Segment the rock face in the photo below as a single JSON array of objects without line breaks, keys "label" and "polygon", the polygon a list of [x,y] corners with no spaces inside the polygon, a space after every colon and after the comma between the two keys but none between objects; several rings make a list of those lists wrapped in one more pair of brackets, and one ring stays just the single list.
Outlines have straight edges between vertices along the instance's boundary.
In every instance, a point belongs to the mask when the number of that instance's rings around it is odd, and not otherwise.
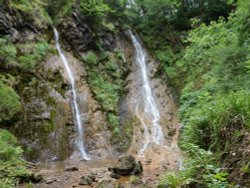
[{"label": "rock face", "polygon": [[130,156],[125,156],[120,158],[117,163],[114,167],[109,168],[109,170],[115,174],[122,175],[120,176],[137,175],[142,174],[143,170],[143,169],[142,165],[140,161],[136,161],[136,160],[133,156],[129,155]]},{"label": "rock face", "polygon": [[111,51],[116,47],[115,44],[116,39],[112,32],[102,29],[98,29],[98,32],[93,30],[96,26],[92,27],[91,26],[92,23],[84,16],[79,13],[78,13],[76,9],[72,14],[72,16],[63,21],[58,27],[61,28],[62,33],[63,37],[69,46],[68,47],[78,53],[86,52],[87,51],[93,47],[94,47],[99,43],[104,50]]},{"label": "rock face", "polygon": [[63,32],[62,33],[63,37],[73,50],[79,52],[83,52],[87,50],[92,43],[94,43],[93,34],[93,33],[90,27],[85,22],[85,17],[81,16],[79,16],[75,11],[70,18],[62,23],[62,24],[58,26],[61,27]]},{"label": "rock face", "polygon": [[[152,161],[152,168],[161,168],[161,161],[168,161],[180,155],[180,151],[178,148],[177,144],[179,132],[179,125],[177,115],[177,105],[174,94],[175,94],[173,89],[170,84],[166,76],[159,74],[161,68],[159,63],[156,61],[154,59],[148,51],[147,53],[146,60],[145,65],[146,63],[147,75],[149,80],[153,95],[155,98],[156,105],[160,114],[160,118],[158,123],[161,125],[162,131],[164,136],[163,140],[162,147],[156,147],[154,142],[150,142],[146,145],[144,128],[142,124],[139,120],[138,113],[147,123],[146,111],[144,114],[144,103],[141,99],[143,94],[145,93],[141,93],[141,89],[142,83],[139,74],[141,70],[137,63],[136,65],[135,49],[131,43],[131,39],[130,40],[130,44],[124,45],[124,43],[119,43],[120,48],[121,48],[125,55],[125,59],[131,62],[129,74],[126,80],[126,88],[128,92],[124,100],[123,111],[125,111],[139,121],[137,123],[133,128],[133,136],[128,153],[138,157],[140,151],[145,145],[147,146],[144,151],[143,161]],[[147,127],[149,131],[149,135],[152,136],[153,132],[152,124],[148,123]],[[171,164],[171,169],[178,169],[178,162],[173,161]],[[167,159],[164,157],[167,152],[168,154]],[[129,33],[127,35],[128,39],[129,39]],[[178,157],[177,161],[181,160]]]},{"label": "rock face", "polygon": [[9,35],[11,39],[12,40],[16,42],[17,41],[25,41],[25,39],[28,33],[38,33],[43,31],[47,29],[48,28],[48,24],[47,24],[45,19],[41,14],[39,11],[37,11],[26,13],[23,12],[13,8],[9,6],[9,1],[4,0],[1,4],[0,11],[0,37],[5,35]]}]

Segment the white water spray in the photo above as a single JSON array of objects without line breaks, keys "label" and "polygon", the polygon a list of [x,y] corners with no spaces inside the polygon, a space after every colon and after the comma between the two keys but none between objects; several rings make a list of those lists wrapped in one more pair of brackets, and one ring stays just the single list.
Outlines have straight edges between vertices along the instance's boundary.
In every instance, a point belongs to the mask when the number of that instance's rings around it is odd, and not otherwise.
[{"label": "white water spray", "polygon": [[79,108],[77,101],[77,94],[75,80],[74,75],[71,69],[67,59],[63,53],[60,46],[59,40],[59,36],[58,32],[55,27],[54,29],[54,33],[56,45],[56,47],[61,58],[70,82],[72,94],[72,106],[74,111],[75,117],[75,121],[77,128],[78,134],[77,141],[77,145],[81,153],[82,157],[86,160],[90,160],[90,158],[86,152],[85,149],[84,144],[83,131],[83,127],[81,119],[81,116]]},{"label": "white water spray", "polygon": [[[141,89],[140,87],[141,94],[140,98],[138,101],[136,108],[136,115],[140,121],[144,129],[144,143],[143,148],[139,151],[139,155],[142,156],[144,155],[144,152],[150,142],[154,142],[159,145],[164,145],[164,137],[162,128],[159,123],[160,118],[160,114],[151,88],[150,86],[150,82],[147,73],[147,67],[146,65],[147,55],[145,51],[141,45],[139,39],[131,32],[133,31],[129,31],[132,40],[135,48],[136,59],[135,60],[136,64],[139,68],[139,75],[138,75],[141,80]],[[139,109],[140,111],[140,104],[143,103],[144,107],[140,113]]]}]

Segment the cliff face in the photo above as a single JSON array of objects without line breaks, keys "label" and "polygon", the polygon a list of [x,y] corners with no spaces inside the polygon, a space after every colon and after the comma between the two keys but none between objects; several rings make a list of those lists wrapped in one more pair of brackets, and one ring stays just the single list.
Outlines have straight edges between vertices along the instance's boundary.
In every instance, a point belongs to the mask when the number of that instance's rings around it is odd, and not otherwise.
[{"label": "cliff face", "polygon": [[[69,82],[60,58],[56,54],[54,44],[52,27],[49,19],[45,15],[44,10],[40,7],[32,11],[27,11],[14,7],[10,2],[6,1],[1,5],[0,12],[0,37],[6,39],[6,44],[14,48],[15,53],[12,60],[14,63],[7,62],[5,58],[1,59],[1,78],[11,75],[17,82],[11,85],[19,96],[22,104],[22,109],[18,114],[7,121],[1,122],[1,127],[11,130],[18,138],[24,147],[27,159],[32,160],[44,161],[51,160],[64,160],[71,156],[74,150],[75,146],[74,142],[76,135],[70,102],[71,98]],[[84,120],[85,127],[86,147],[89,153],[95,158],[111,156],[114,152],[111,145],[112,127],[107,121],[107,111],[103,110],[101,102],[96,100],[91,87],[88,82],[88,74],[85,69],[86,64],[83,60],[88,51],[96,50],[96,43],[101,44],[102,51],[109,51],[108,55],[115,61],[114,53],[116,36],[110,31],[101,30],[95,32],[85,21],[86,19],[74,11],[71,16],[67,17],[58,24],[63,45],[63,49],[73,69],[76,79],[77,87],[80,97],[85,99],[80,102],[81,112],[88,115]],[[46,41],[46,51],[42,58],[36,58],[32,59],[32,64],[23,68],[22,64],[30,60],[30,54],[35,55],[39,52],[36,45],[41,41]],[[117,109],[110,110],[115,114]],[[23,62],[21,57],[26,57]]]},{"label": "cliff face", "polygon": [[[107,27],[98,27],[86,17],[79,13],[78,9],[74,8],[71,14],[64,18],[60,18],[56,26],[60,34],[60,43],[74,73],[79,99],[80,112],[84,115],[85,143],[86,150],[94,158],[102,158],[111,157],[127,151],[135,155],[142,144],[137,142],[143,137],[139,122],[134,113],[135,104],[137,99],[136,72],[134,65],[134,48],[128,33],[120,29],[119,25]],[[1,126],[9,129],[16,135],[24,147],[27,159],[37,161],[64,160],[74,155],[75,147],[75,141],[77,133],[72,112],[69,79],[60,58],[57,54],[53,37],[53,28],[50,20],[43,9],[35,4],[33,6],[34,11],[25,11],[5,2],[0,11],[0,37],[7,39],[7,44],[13,46],[16,50],[12,65],[6,61],[1,62],[1,74],[4,78],[9,74],[17,80],[12,86],[20,98],[22,109],[16,116],[7,121],[1,122]],[[170,147],[176,134],[178,124],[175,116],[176,108],[170,89],[165,86],[165,78],[156,78],[157,64],[151,57],[148,63],[153,89],[157,98],[162,118],[161,123],[164,128],[166,143]],[[41,56],[37,55],[41,50],[44,51]]]}]

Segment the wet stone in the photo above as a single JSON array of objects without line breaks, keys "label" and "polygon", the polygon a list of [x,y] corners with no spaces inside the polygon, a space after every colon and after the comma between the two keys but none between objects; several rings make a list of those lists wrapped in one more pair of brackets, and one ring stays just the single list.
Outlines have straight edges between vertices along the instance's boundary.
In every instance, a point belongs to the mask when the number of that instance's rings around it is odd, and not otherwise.
[{"label": "wet stone", "polygon": [[91,178],[87,177],[83,177],[85,176],[81,177],[79,184],[80,185],[89,185],[90,186],[93,182],[93,180]]},{"label": "wet stone", "polygon": [[76,167],[67,167],[63,170],[66,171],[77,171],[80,170]]},{"label": "wet stone", "polygon": [[113,173],[111,173],[110,177],[116,179],[120,179],[120,175]]},{"label": "wet stone", "polygon": [[95,174],[92,173],[88,175],[88,179],[89,178],[94,181],[95,181],[96,177]]},{"label": "wet stone", "polygon": [[143,170],[143,169],[142,165],[140,161],[136,161],[134,157],[130,155],[129,156],[125,156],[120,158],[116,165],[113,167],[109,167],[109,171],[110,171],[115,174],[121,175],[122,176],[133,175],[137,175],[142,174]]},{"label": "wet stone", "polygon": [[46,181],[46,184],[51,184],[57,180],[54,179],[50,179]]}]

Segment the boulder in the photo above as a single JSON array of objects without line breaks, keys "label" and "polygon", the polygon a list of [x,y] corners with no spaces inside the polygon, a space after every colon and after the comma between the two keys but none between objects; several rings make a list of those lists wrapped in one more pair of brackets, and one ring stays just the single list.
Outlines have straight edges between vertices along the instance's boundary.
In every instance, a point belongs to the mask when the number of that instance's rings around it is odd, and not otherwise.
[{"label": "boulder", "polygon": [[142,165],[140,161],[136,161],[134,157],[130,155],[128,156],[121,157],[115,165],[114,167],[109,167],[109,171],[110,171],[115,174],[116,174],[123,176],[134,175],[138,175],[142,173],[143,172],[143,168]]},{"label": "boulder", "polygon": [[120,175],[113,173],[111,173],[110,177],[116,179],[120,179]]},{"label": "boulder", "polygon": [[81,177],[79,184],[80,185],[90,185],[88,186],[92,185],[93,181],[90,177],[86,176],[88,177],[82,176],[84,177]]}]

